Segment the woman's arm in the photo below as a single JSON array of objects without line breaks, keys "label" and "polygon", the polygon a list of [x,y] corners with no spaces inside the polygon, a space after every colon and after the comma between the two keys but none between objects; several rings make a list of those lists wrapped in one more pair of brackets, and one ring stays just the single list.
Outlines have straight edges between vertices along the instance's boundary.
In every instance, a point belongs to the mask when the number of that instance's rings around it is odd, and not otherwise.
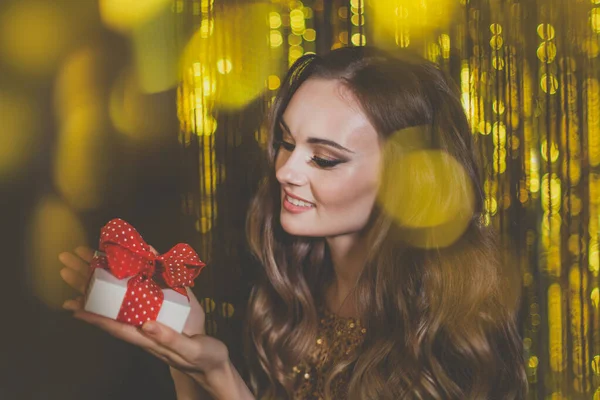
[{"label": "woman's arm", "polygon": [[174,384],[177,400],[213,400],[213,397],[200,386],[196,382],[192,377],[170,366],[170,371]]},{"label": "woman's arm", "polygon": [[[206,334],[204,329],[205,313],[192,291],[188,287],[188,296],[190,300],[190,314],[181,334],[155,320],[147,322],[140,328],[85,311],[82,297],[66,301],[63,307],[74,312],[74,317],[97,326],[115,337],[142,348],[171,366],[171,372],[176,388],[178,399],[221,400],[249,400],[254,398],[230,360],[227,346],[221,341]],[[89,264],[93,257],[93,250],[88,248],[78,248],[74,253],[62,253],[59,257],[65,266],[61,271],[61,275],[68,284],[83,294],[91,271]],[[200,390],[194,386],[199,386]]]},{"label": "woman's arm", "polygon": [[231,399],[248,400],[255,400],[253,395],[233,364],[229,361],[223,369],[214,370],[205,378],[208,384],[207,387],[211,388],[211,394],[215,400],[227,400]]},{"label": "woman's arm", "polygon": [[254,397],[233,365],[229,363],[227,368],[220,372],[213,372],[211,376],[204,378],[209,382],[206,382],[211,389],[210,393],[203,389],[191,376],[172,367],[170,369],[171,375],[173,379],[177,398],[177,400],[216,400],[227,399],[254,400]]}]

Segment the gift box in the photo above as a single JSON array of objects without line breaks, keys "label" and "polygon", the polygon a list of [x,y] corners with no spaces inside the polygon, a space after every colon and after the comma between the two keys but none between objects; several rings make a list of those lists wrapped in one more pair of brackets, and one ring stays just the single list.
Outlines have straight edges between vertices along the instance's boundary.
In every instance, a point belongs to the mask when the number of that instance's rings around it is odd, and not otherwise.
[{"label": "gift box", "polygon": [[186,287],[192,287],[196,278],[205,265],[191,247],[186,244],[178,244],[165,254],[155,254],[133,227],[121,219],[113,219],[102,228],[99,247],[100,251],[95,254],[91,264],[93,271],[86,290],[84,310],[136,326],[141,326],[145,321],[155,320],[168,326],[178,332],[182,331],[190,311],[189,299],[187,295]]}]

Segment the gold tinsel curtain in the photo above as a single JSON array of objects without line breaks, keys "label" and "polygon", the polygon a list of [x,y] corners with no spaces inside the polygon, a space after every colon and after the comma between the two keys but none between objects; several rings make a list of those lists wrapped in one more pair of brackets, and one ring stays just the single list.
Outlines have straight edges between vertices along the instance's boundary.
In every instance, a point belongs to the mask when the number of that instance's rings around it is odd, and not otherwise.
[{"label": "gold tinsel curtain", "polygon": [[484,169],[487,223],[495,226],[520,267],[523,289],[520,322],[530,386],[530,399],[600,399],[600,328],[598,276],[600,261],[598,245],[600,192],[600,98],[599,67],[600,0],[350,0],[263,1],[177,0],[172,5],[177,18],[177,39],[185,48],[181,66],[181,83],[178,89],[179,134],[188,185],[182,196],[182,210],[196,221],[198,248],[215,268],[208,269],[202,287],[210,334],[225,335],[233,329],[232,346],[236,349],[246,290],[254,274],[244,246],[244,215],[265,161],[261,155],[267,137],[260,123],[288,66],[304,53],[319,53],[342,46],[376,45],[389,50],[406,47],[436,62],[454,78],[461,91],[463,103],[479,145]]}]

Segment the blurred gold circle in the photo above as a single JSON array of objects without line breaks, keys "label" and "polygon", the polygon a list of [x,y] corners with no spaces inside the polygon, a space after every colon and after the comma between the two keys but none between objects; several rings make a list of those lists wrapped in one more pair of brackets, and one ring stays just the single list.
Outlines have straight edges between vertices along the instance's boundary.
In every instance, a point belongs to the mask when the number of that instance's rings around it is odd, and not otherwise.
[{"label": "blurred gold circle", "polygon": [[438,150],[413,150],[399,156],[405,146],[392,138],[388,140],[384,153],[385,164],[378,196],[378,201],[388,215],[394,219],[400,227],[408,230],[406,239],[414,245],[421,247],[439,246],[443,247],[449,245],[461,236],[473,217],[474,203],[474,194],[470,178],[461,164],[448,153]]},{"label": "blurred gold circle", "polygon": [[277,12],[270,12],[269,15],[269,24],[271,29],[278,29],[281,25],[282,24],[281,15]]},{"label": "blurred gold circle", "polygon": [[303,36],[305,40],[310,42],[315,41],[316,37],[316,31],[313,29],[306,29],[306,30],[303,35]]},{"label": "blurred gold circle", "polygon": [[529,359],[528,366],[533,369],[537,368],[537,367],[539,363],[538,358],[535,356],[531,356]]},{"label": "blurred gold circle", "polygon": [[268,78],[268,86],[269,90],[276,90],[279,88],[280,84],[280,78],[276,75],[270,75]]},{"label": "blurred gold circle", "polygon": [[[372,8],[372,12],[371,16],[373,25],[391,37],[393,37],[397,27],[397,20],[402,18],[402,26],[410,29],[414,29],[423,32],[433,32],[437,30],[442,29],[452,21],[452,17],[454,10],[460,6],[458,2],[451,0],[422,0],[418,1],[408,0],[377,0],[377,6]],[[356,10],[362,13],[363,8]]]},{"label": "blurred gold circle", "polygon": [[104,111],[94,106],[80,108],[71,113],[62,125],[60,129],[54,164],[54,179],[57,187],[69,204],[80,210],[87,210],[94,209],[102,205],[108,199],[112,185],[112,171],[114,171],[114,164],[110,144],[107,140],[108,125]]},{"label": "blurred gold circle", "polygon": [[543,23],[544,24],[539,24],[537,28],[537,32],[539,37],[544,40],[551,40],[555,37],[555,32],[554,28],[551,24],[547,24]]},{"label": "blurred gold circle", "polygon": [[351,40],[353,45],[358,46],[362,46],[366,45],[366,37],[364,34],[356,33],[352,35],[352,39]]},{"label": "blurred gold circle", "polygon": [[539,46],[537,52],[537,56],[540,61],[547,63],[552,63],[554,60],[557,53],[556,45],[552,42],[542,42]]},{"label": "blurred gold circle", "polygon": [[276,30],[272,30],[269,37],[270,39],[270,43],[271,47],[280,47],[283,42],[283,38],[281,32],[280,32]]},{"label": "blurred gold circle", "polygon": [[71,35],[69,21],[57,3],[51,1],[33,0],[22,0],[17,2],[12,2],[0,15],[0,56],[3,60],[21,71],[34,76],[45,76],[52,73],[67,49]]},{"label": "blurred gold circle", "polygon": [[502,27],[501,25],[497,23],[494,23],[490,25],[490,30],[492,34],[497,35],[501,34],[502,32]]},{"label": "blurred gold circle", "polygon": [[87,244],[87,240],[85,230],[77,214],[56,196],[52,195],[40,199],[31,218],[28,228],[26,253],[29,258],[26,264],[30,270],[28,274],[33,294],[41,300],[48,306],[57,309],[61,309],[62,303],[75,295],[74,291],[62,281],[59,272],[62,266],[58,259],[58,254],[65,251],[72,251],[75,247]]},{"label": "blurred gold circle", "polygon": [[590,12],[589,14],[590,18],[590,24],[593,32],[596,33],[600,33],[600,8],[593,8]]},{"label": "blurred gold circle", "polygon": [[[213,80],[216,89],[210,100],[209,105],[229,109],[238,109],[257,99],[266,88],[266,83],[269,75],[277,74],[280,67],[277,58],[281,56],[280,52],[272,53],[271,48],[282,46],[283,40],[281,32],[270,28],[276,25],[271,5],[263,2],[230,5],[223,4],[219,12],[214,14],[214,33],[204,38],[198,30],[188,42],[181,57],[181,69],[184,77],[188,78],[185,83],[195,87],[194,77],[187,73],[197,62],[205,67],[203,76]],[[223,53],[228,56],[226,61],[221,61]],[[272,60],[272,63],[265,60]]]},{"label": "blurred gold circle", "polygon": [[0,135],[0,181],[11,180],[17,176],[27,164],[35,155],[39,149],[38,140],[40,132],[35,122],[34,113],[34,108],[29,99],[23,95],[16,92],[6,91],[0,91],[0,119],[2,126],[2,132]]},{"label": "blurred gold circle", "polygon": [[99,6],[100,16],[104,24],[108,27],[119,32],[128,32],[155,17],[171,5],[172,0],[146,0],[142,1],[134,0],[99,0]]},{"label": "blurred gold circle", "polygon": [[498,35],[493,35],[490,41],[490,47],[495,50],[499,50],[502,48],[503,44],[503,40],[502,36]]},{"label": "blurred gold circle", "polygon": [[[600,292],[597,286],[591,292],[590,297],[592,306],[595,308],[599,308],[600,304]],[[595,356],[598,357],[600,356]]]},{"label": "blurred gold circle", "polygon": [[[171,136],[172,123],[169,117],[171,112],[168,108],[170,100],[168,97],[158,94],[147,94],[142,91],[135,73],[130,69],[124,69],[119,75],[110,89],[108,105],[110,120],[118,132],[141,143],[163,143],[163,140],[169,140]],[[209,85],[206,89],[210,90],[210,81]]]},{"label": "blurred gold circle", "polygon": [[225,302],[223,302],[220,309],[221,315],[226,318],[229,318],[233,316],[235,309],[234,311],[234,307],[232,304]]},{"label": "blurred gold circle", "polygon": [[212,313],[214,311],[215,307],[215,302],[212,298],[208,298],[208,297],[200,300],[200,304],[201,304],[206,314]]},{"label": "blurred gold circle", "polygon": [[545,93],[554,94],[556,93],[559,84],[557,78],[552,74],[543,74],[540,80],[540,85],[542,89]]}]

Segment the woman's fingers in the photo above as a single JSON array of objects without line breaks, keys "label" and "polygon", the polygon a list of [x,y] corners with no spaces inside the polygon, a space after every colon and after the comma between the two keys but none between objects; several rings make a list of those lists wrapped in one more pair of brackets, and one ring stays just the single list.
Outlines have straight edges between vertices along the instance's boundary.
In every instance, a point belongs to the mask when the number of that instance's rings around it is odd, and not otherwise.
[{"label": "woman's fingers", "polygon": [[85,312],[82,307],[75,310],[74,317],[96,326],[117,338],[138,346],[146,348],[149,347],[155,347],[156,345],[152,340],[141,333],[135,326],[127,324],[108,318],[93,313]]},{"label": "woman's fingers", "polygon": [[161,346],[159,352],[176,364],[170,364],[181,369],[189,369],[200,370],[199,366],[204,363],[202,357],[204,353],[204,347],[199,338],[205,336],[199,335],[192,338],[178,333],[166,326],[154,321],[146,322],[142,327],[142,331],[148,336]]},{"label": "woman's fingers", "polygon": [[[83,300],[80,298],[75,300],[69,300],[62,306],[74,311],[74,317],[96,326],[117,338],[132,344],[143,348],[147,351],[176,368],[187,369],[192,369],[194,366],[180,355],[158,342],[155,337],[141,332],[137,327],[95,314],[87,312],[83,310]],[[189,339],[165,326],[160,327],[168,329],[176,335],[180,336],[182,340]]]},{"label": "woman's fingers", "polygon": [[80,297],[76,299],[71,299],[64,302],[63,304],[63,308],[64,308],[71,311],[77,311],[83,309],[83,301],[82,297]]},{"label": "woman's fingers", "polygon": [[78,256],[72,253],[68,252],[64,252],[59,254],[58,258],[66,267],[80,274],[86,278],[89,274],[90,267],[89,266],[89,262],[87,262]]},{"label": "woman's fingers", "polygon": [[77,272],[72,269],[68,268],[63,268],[60,272],[62,279],[70,286],[79,292],[83,294],[86,288],[88,278],[83,276],[81,273]]},{"label": "woman's fingers", "polygon": [[203,335],[197,335],[190,337],[178,333],[166,326],[154,321],[150,321],[145,323],[142,328],[143,332],[159,344],[160,344],[165,351],[159,352],[179,365],[174,365],[179,368],[198,370],[208,369],[225,364],[229,356],[227,348],[223,342],[209,336]]},{"label": "woman's fingers", "polygon": [[93,249],[86,246],[80,246],[75,249],[75,253],[85,261],[89,264],[92,260],[94,255],[94,251]]}]

